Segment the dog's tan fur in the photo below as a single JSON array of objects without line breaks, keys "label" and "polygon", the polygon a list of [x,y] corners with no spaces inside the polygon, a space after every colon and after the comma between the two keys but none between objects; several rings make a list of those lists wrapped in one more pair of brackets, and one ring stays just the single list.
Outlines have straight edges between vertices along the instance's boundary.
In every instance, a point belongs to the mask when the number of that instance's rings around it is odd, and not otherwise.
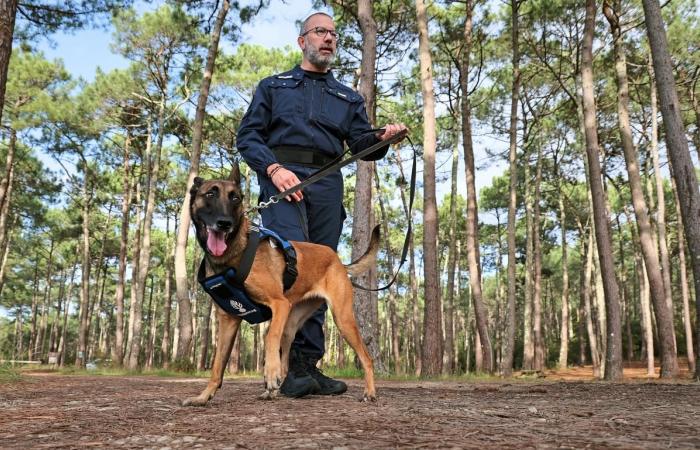
[{"label": "dog's tan fur", "polygon": [[[286,375],[290,346],[298,329],[325,300],[328,304],[335,322],[342,335],[358,355],[365,377],[365,388],[363,400],[376,400],[374,381],[373,363],[359,332],[353,310],[353,293],[348,274],[360,274],[374,264],[378,248],[379,228],[375,227],[368,252],[355,263],[344,266],[334,251],[326,246],[303,242],[292,242],[297,254],[297,266],[299,274],[293,286],[287,292],[283,291],[282,275],[285,268],[284,258],[280,251],[264,243],[259,246],[249,275],[245,282],[245,287],[251,298],[272,309],[272,317],[265,340],[265,360],[264,371],[265,391],[260,398],[271,399],[278,395],[280,386]],[[222,272],[228,267],[238,267],[246,244],[250,223],[243,213],[238,168],[234,167],[230,180],[197,181],[191,190],[190,210],[198,241],[205,251],[207,276]],[[199,396],[186,399],[182,405],[205,405],[213,396],[222,383],[223,375],[241,320],[228,314],[217,307],[219,325],[216,351],[210,380]],[[216,226],[214,218],[226,217],[231,220],[231,231],[226,236],[226,251],[217,257],[206,250],[207,228]]]}]

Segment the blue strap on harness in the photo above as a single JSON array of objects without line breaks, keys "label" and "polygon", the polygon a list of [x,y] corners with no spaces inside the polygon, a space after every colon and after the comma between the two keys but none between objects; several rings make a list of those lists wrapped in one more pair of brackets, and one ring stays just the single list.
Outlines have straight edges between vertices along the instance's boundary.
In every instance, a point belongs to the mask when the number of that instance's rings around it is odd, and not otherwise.
[{"label": "blue strap on harness", "polygon": [[259,226],[251,226],[248,238],[248,243],[244,252],[238,270],[230,267],[222,273],[205,278],[205,259],[201,262],[198,273],[198,280],[203,289],[207,292],[220,308],[229,314],[240,318],[252,324],[264,322],[270,319],[272,315],[270,308],[251,299],[244,288],[244,282],[250,271],[260,239],[272,238],[281,246],[285,259],[286,267],[283,277],[284,291],[288,290],[294,283],[298,274],[296,267],[296,251],[289,241],[283,239],[273,231]]}]

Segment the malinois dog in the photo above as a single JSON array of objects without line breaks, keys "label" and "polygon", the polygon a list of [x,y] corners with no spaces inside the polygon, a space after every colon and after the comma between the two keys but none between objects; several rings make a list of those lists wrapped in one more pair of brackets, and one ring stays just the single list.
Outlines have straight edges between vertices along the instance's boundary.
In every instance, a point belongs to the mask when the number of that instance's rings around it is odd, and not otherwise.
[{"label": "malinois dog", "polygon": [[[363,368],[365,380],[364,401],[374,401],[376,397],[374,381],[373,363],[359,332],[353,310],[353,288],[348,276],[365,272],[375,263],[379,242],[379,227],[374,228],[368,250],[360,259],[345,267],[330,247],[304,242],[291,241],[297,253],[298,278],[290,289],[283,291],[284,258],[280,250],[268,245],[259,244],[252,268],[243,285],[251,299],[270,308],[273,314],[265,340],[264,391],[260,398],[271,399],[276,397],[287,372],[290,346],[298,329],[324,301],[328,303],[336,325],[344,338],[357,354]],[[232,267],[238,267],[247,242],[250,224],[244,213],[239,169],[236,163],[228,180],[204,180],[196,178],[190,192],[190,210],[198,242],[205,252],[206,276],[212,276]],[[183,405],[203,406],[212,398],[222,383],[223,375],[241,320],[216,307],[219,324],[216,351],[210,380],[199,396],[185,399]]]}]

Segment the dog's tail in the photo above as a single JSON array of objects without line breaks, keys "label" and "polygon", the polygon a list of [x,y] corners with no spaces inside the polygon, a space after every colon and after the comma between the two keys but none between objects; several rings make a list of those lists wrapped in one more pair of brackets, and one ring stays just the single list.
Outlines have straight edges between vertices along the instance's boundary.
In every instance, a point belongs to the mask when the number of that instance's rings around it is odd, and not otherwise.
[{"label": "dog's tail", "polygon": [[361,274],[369,270],[375,263],[377,254],[379,249],[380,229],[380,225],[376,225],[372,232],[369,246],[365,254],[355,261],[350,264],[345,266],[349,274],[353,276]]}]

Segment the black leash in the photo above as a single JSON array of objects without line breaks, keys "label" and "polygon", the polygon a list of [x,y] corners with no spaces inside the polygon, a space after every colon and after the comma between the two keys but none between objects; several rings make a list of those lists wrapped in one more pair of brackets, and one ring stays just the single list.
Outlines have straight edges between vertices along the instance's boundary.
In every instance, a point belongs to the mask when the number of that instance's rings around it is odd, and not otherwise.
[{"label": "black leash", "polygon": [[409,191],[409,202],[407,215],[408,225],[400,260],[399,264],[390,282],[386,285],[380,288],[368,288],[360,285],[352,281],[352,285],[356,288],[366,291],[377,292],[387,289],[393,285],[397,279],[401,269],[406,260],[410,244],[410,239],[412,235],[412,208],[415,195],[416,173],[417,158],[415,148],[413,143],[408,136],[407,139],[411,145],[413,153],[411,175]]}]

